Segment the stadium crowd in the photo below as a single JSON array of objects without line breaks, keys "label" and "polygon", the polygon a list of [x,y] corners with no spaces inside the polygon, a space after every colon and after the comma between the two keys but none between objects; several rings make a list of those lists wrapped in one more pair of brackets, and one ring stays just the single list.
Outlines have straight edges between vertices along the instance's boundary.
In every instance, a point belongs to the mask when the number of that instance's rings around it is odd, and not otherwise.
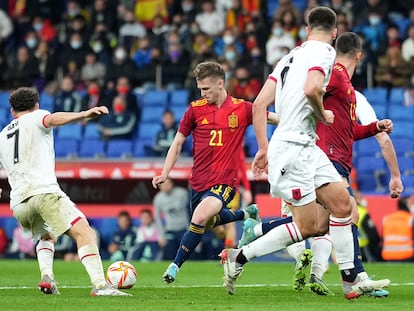
[{"label": "stadium crowd", "polygon": [[[111,114],[96,121],[100,139],[106,141],[117,139],[136,140],[141,129],[140,124],[144,115],[142,100],[148,91],[163,90],[170,93],[185,89],[188,94],[185,105],[199,96],[192,71],[199,62],[211,59],[218,60],[226,70],[226,86],[230,95],[253,101],[278,60],[294,47],[299,45],[306,39],[304,18],[308,10],[318,5],[327,5],[338,13],[338,34],[352,30],[364,38],[364,57],[352,80],[355,88],[362,91],[375,87],[407,89],[406,104],[413,105],[414,81],[414,7],[411,1],[368,0],[364,1],[325,0],[149,0],[145,1],[123,0],[114,1],[96,0],[71,0],[61,1],[35,0],[19,1],[0,1],[0,90],[4,93],[21,86],[35,86],[44,98],[51,98],[51,105],[47,108],[52,111],[78,112],[95,106],[106,105]],[[163,156],[171,142],[181,114],[165,105],[159,117],[160,130],[154,134],[149,145],[142,145],[142,155]],[[0,103],[1,113],[7,114],[5,108],[8,104]],[[118,248],[114,246],[109,253],[119,255]],[[0,119],[0,125],[4,126],[10,120]]]}]

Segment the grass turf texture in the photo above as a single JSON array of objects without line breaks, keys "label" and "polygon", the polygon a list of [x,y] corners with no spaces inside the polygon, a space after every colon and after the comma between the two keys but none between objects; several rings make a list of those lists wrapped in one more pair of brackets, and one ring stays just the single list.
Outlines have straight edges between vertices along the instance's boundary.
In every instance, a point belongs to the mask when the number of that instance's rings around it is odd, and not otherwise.
[{"label": "grass turf texture", "polygon": [[[55,274],[61,295],[57,296],[43,294],[36,288],[40,278],[36,260],[17,261],[0,260],[1,265],[0,282],[0,310],[57,310],[61,311],[83,310],[169,310],[284,310],[316,310],[320,311],[327,310],[376,310],[380,308],[386,310],[414,310],[414,301],[413,264],[393,264],[379,263],[366,265],[367,271],[378,278],[390,278],[392,283],[389,289],[390,297],[381,299],[362,297],[353,301],[347,301],[342,294],[337,267],[332,265],[324,279],[336,296],[317,296],[309,291],[307,287],[301,292],[293,292],[292,285],[293,263],[273,263],[255,262],[247,264],[244,272],[238,282],[235,296],[228,295],[222,286],[222,267],[216,262],[203,262],[189,261],[182,268],[175,283],[167,285],[162,282],[161,276],[168,264],[167,262],[147,263],[132,262],[138,273],[137,284],[128,291],[134,297],[89,297],[91,287],[86,273],[79,262],[55,261]],[[108,267],[111,262],[104,262],[104,268]]]}]

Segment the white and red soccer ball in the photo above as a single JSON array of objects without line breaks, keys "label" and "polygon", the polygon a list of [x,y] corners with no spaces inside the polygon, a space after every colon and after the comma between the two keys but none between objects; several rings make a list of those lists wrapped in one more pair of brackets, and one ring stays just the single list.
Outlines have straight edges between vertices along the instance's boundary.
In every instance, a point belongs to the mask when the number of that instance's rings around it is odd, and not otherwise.
[{"label": "white and red soccer ball", "polygon": [[136,270],[132,264],[128,262],[124,261],[116,261],[109,266],[107,270],[107,274],[106,275],[108,283],[115,288],[120,289],[127,289],[131,288],[135,285],[137,276]]}]

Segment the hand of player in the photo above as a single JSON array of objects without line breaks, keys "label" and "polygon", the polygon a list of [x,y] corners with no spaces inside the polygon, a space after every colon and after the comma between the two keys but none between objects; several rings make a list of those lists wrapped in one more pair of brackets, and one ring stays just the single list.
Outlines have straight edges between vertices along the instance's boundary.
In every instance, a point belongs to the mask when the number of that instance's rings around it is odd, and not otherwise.
[{"label": "hand of player", "polygon": [[389,189],[391,198],[399,198],[404,189],[402,182],[400,178],[396,178],[391,177],[389,184]]},{"label": "hand of player", "polygon": [[260,177],[263,173],[263,172],[267,172],[267,167],[268,163],[267,156],[267,152],[263,150],[258,150],[253,161],[252,165],[252,169],[254,177],[256,178]]},{"label": "hand of player", "polygon": [[389,119],[384,119],[377,122],[377,127],[380,132],[384,132],[388,134],[390,134],[392,132],[393,128],[393,122]]},{"label": "hand of player", "polygon": [[92,119],[104,114],[108,114],[109,112],[108,108],[105,106],[96,106],[98,107],[94,107],[85,111],[84,112],[84,116],[85,118]]},{"label": "hand of player", "polygon": [[158,176],[154,176],[152,180],[152,184],[154,189],[157,189],[159,184],[161,184],[165,182],[167,178],[166,176],[162,175],[156,175]]},{"label": "hand of player", "polygon": [[323,110],[323,119],[320,121],[325,124],[329,126],[333,124],[334,120],[334,113],[330,110]]}]

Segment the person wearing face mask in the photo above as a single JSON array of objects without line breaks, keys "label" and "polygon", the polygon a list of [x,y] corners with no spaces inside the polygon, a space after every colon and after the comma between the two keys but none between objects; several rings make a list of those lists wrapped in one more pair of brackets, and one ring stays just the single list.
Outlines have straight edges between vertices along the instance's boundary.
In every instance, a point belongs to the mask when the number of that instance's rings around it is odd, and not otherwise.
[{"label": "person wearing face mask", "polygon": [[266,61],[268,65],[273,66],[277,63],[278,60],[282,58],[286,54],[285,49],[291,50],[295,45],[295,41],[291,34],[283,30],[281,21],[277,20],[272,24],[272,34],[269,38],[266,43]]},{"label": "person wearing face mask", "polygon": [[56,39],[57,32],[56,30],[51,23],[49,19],[44,19],[43,17],[39,16],[35,16],[32,21],[32,28],[36,31],[38,35],[41,39],[50,43]]},{"label": "person wearing face mask", "polygon": [[85,61],[85,57],[87,53],[87,49],[85,44],[84,44],[82,36],[77,32],[72,33],[67,42],[63,47],[62,51],[59,54],[59,61],[63,65],[65,72],[68,72],[67,64],[72,61],[76,62],[78,68],[80,68],[84,65]]},{"label": "person wearing face mask", "polygon": [[243,46],[238,39],[236,35],[232,29],[226,29],[225,31],[224,29],[222,36],[217,37],[214,41],[214,50],[217,56],[218,55],[222,55],[224,50],[227,46],[232,45],[236,48],[238,54],[242,54],[244,52],[244,48]]},{"label": "person wearing face mask", "polygon": [[169,90],[172,90],[184,87],[184,83],[190,66],[191,59],[186,51],[179,42],[171,42],[168,46],[168,56],[162,62],[162,82],[164,87]]},{"label": "person wearing face mask", "polygon": [[131,139],[135,131],[137,120],[135,114],[128,110],[125,98],[118,95],[113,98],[112,104],[112,108],[110,113],[104,117],[100,119],[98,127],[104,140],[121,139]]},{"label": "person wearing face mask", "polygon": [[[82,97],[81,104],[81,110],[87,110],[94,107],[99,106],[101,106],[101,102],[102,98],[101,88],[97,80],[92,80],[88,82],[87,93],[86,95]],[[89,122],[89,123],[93,122],[97,122],[96,118],[91,120],[87,122]]]},{"label": "person wearing face mask", "polygon": [[127,77],[131,84],[131,85],[136,86],[136,77],[138,74],[138,68],[137,66],[128,54],[124,46],[120,45],[115,48],[113,55],[113,59],[111,64],[107,65],[106,70],[106,79],[108,88],[113,88],[114,83],[120,76]]},{"label": "person wearing face mask", "polygon": [[81,80],[86,81],[86,82],[92,80],[99,80],[102,84],[104,81],[106,70],[105,65],[97,60],[97,56],[91,51],[89,51],[86,55],[85,59],[85,63],[83,67],[81,69]]},{"label": "person wearing face mask", "polygon": [[414,210],[413,201],[410,196],[404,196],[399,199],[397,206],[397,211],[394,212],[384,217],[382,230],[383,234],[383,241],[382,256],[385,261],[405,261],[414,262],[414,218],[413,214]]}]

